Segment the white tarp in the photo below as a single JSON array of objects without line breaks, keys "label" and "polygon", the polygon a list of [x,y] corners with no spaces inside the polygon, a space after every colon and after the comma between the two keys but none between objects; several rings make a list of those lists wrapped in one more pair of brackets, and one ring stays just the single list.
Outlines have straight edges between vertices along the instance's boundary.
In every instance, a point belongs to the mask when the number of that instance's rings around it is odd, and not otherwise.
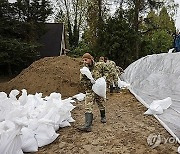
[{"label": "white tarp", "polygon": [[155,115],[155,116],[171,135],[180,139],[180,53],[161,53],[163,54],[159,54],[149,55],[138,60],[133,63],[126,68],[123,77],[126,82],[130,84],[129,90],[136,96],[136,98],[143,103],[148,109],[150,105],[154,100],[162,100],[168,97],[172,98],[172,103],[170,107],[168,109],[164,110],[163,114],[159,115]]}]

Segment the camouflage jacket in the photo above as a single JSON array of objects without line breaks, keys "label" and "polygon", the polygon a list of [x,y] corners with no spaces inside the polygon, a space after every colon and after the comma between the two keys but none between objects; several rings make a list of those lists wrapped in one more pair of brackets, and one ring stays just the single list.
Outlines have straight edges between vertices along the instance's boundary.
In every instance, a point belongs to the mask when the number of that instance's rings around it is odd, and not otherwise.
[{"label": "camouflage jacket", "polygon": [[[96,80],[101,77],[105,76],[107,79],[108,75],[108,70],[106,64],[103,62],[94,62],[92,66],[89,66],[83,65],[89,68],[90,72],[91,72],[94,79]],[[86,90],[91,90],[92,88],[92,84],[90,80],[90,79],[87,78],[86,75],[84,75],[80,73],[80,80],[81,84],[85,89]]]},{"label": "camouflage jacket", "polygon": [[106,65],[108,69],[110,74],[116,72],[116,63],[114,61],[108,60],[106,63]]},{"label": "camouflage jacket", "polygon": [[124,70],[119,66],[116,66],[116,68],[119,78],[123,72],[124,74]]}]

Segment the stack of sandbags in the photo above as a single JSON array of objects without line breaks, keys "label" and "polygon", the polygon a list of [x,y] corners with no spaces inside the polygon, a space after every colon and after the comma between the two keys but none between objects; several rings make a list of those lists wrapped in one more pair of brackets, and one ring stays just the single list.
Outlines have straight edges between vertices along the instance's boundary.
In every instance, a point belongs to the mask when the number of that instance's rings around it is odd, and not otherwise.
[{"label": "stack of sandbags", "polygon": [[[12,90],[8,97],[6,93],[2,92],[0,94],[0,130],[1,128],[0,139],[6,140],[0,143],[0,153],[10,153],[14,151],[14,148],[18,153],[22,153],[22,149],[25,152],[33,152],[38,151],[38,147],[46,145],[54,141],[58,136],[56,132],[60,127],[70,126],[70,122],[73,122],[74,120],[71,116],[71,112],[75,107],[70,103],[72,99],[61,100],[61,93],[51,93],[50,96],[43,98],[41,93],[37,93],[34,95],[28,95],[26,90],[24,89],[22,90],[22,94],[17,100],[17,95],[19,94],[19,90]],[[6,146],[12,144],[14,146]]]}]

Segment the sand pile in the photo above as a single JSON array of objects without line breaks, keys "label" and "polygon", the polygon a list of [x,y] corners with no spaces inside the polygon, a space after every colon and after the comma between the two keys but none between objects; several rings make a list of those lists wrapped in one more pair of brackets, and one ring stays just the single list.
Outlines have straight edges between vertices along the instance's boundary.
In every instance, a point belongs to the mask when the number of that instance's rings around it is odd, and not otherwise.
[{"label": "sand pile", "polygon": [[75,58],[73,58],[66,56],[61,56],[57,57],[47,57],[34,62],[34,63],[30,65],[27,69],[23,70],[18,76],[6,83],[1,84],[0,87],[0,91],[4,91],[8,93],[13,89],[19,89],[17,90],[27,89],[28,93],[33,94],[37,92],[42,92],[44,96],[48,95],[53,92],[58,92],[62,94],[62,97],[65,97],[72,96],[80,92],[79,79],[80,60]]}]

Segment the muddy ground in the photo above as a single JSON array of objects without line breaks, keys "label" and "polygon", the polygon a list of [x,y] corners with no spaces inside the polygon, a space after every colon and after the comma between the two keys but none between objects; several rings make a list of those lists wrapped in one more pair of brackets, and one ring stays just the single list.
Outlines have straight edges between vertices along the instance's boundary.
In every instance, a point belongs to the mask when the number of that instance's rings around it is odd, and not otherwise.
[{"label": "muddy ground", "polygon": [[[168,154],[177,153],[178,144],[172,142],[172,138],[169,134],[160,124],[153,116],[142,115],[147,110],[142,104],[137,101],[135,97],[126,90],[120,93],[116,93],[107,97],[109,98],[106,103],[107,115],[107,123],[103,125],[100,121],[100,117],[97,105],[94,105],[94,112],[93,131],[89,133],[82,133],[77,131],[77,127],[84,123],[84,106],[83,102],[79,102],[75,104],[76,106],[72,114],[73,118],[76,120],[71,127],[61,129],[57,132],[61,135],[53,143],[42,148],[39,148],[38,154],[52,154],[50,153],[69,154],[74,153],[81,154],[117,154],[155,154]],[[150,134],[159,135],[161,136],[162,143],[160,144],[156,143],[156,139],[151,141],[157,144],[157,146],[153,148],[153,143],[151,147],[147,142],[147,139]],[[170,139],[169,142],[165,143],[164,139]]]}]

